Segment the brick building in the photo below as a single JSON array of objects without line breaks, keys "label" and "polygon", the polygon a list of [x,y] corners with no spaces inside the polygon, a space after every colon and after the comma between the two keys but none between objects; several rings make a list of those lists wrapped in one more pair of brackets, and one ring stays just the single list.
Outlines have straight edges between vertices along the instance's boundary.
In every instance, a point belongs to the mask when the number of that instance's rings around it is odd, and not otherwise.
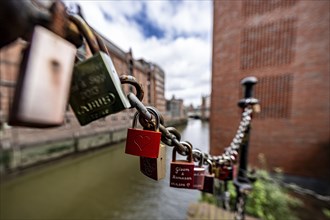
[{"label": "brick building", "polygon": [[260,100],[261,106],[261,113],[253,118],[252,125],[251,143],[249,151],[249,164],[253,166],[258,165],[258,153],[264,153],[269,168],[281,167],[287,175],[306,177],[312,177],[328,181],[330,180],[330,146],[329,83],[329,30],[330,24],[329,9],[330,1],[278,0],[262,1],[258,0],[240,1],[230,1],[220,0],[214,2],[213,54],[212,75],[212,87],[210,129],[211,153],[215,154],[222,153],[224,148],[229,144],[235,133],[240,119],[240,111],[237,106],[237,102],[242,96],[242,88],[239,83],[241,79],[247,76],[255,76],[259,79],[254,96]]}]

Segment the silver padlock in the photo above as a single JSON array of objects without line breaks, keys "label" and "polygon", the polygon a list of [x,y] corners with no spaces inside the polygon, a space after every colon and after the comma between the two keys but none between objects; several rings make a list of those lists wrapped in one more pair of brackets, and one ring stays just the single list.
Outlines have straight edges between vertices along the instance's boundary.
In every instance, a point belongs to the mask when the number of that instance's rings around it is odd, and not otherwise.
[{"label": "silver padlock", "polygon": [[21,65],[13,102],[9,114],[9,124],[13,125],[35,127],[49,127],[58,126],[62,124],[64,120],[64,115],[67,105],[76,50],[75,46],[52,32],[41,26],[36,26],[33,33],[31,44],[25,52]]}]

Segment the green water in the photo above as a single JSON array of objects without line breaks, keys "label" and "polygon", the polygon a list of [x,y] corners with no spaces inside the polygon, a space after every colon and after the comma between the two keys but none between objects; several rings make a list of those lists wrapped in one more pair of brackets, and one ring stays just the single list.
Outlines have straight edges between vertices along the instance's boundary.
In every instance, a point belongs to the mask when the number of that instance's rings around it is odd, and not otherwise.
[{"label": "green water", "polygon": [[[9,181],[0,184],[0,219],[29,219],[33,220],[68,219],[185,219],[187,208],[190,202],[197,202],[201,192],[194,190],[178,189],[169,187],[169,167],[172,148],[167,147],[167,175],[165,179],[157,182],[142,175],[139,170],[139,158],[124,153],[124,143],[73,158],[69,158],[46,167],[40,168]],[[193,144],[198,141],[198,148],[203,149],[208,148],[208,126],[198,121],[189,121],[188,126],[182,130],[182,140],[190,140]],[[197,139],[194,132],[199,134]],[[195,137],[190,139],[187,137]]]}]

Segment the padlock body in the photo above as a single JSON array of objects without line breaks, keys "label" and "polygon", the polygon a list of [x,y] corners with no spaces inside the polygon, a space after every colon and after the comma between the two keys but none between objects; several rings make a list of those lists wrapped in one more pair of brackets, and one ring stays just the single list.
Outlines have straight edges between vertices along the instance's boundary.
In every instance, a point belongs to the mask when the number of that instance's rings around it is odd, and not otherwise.
[{"label": "padlock body", "polygon": [[150,178],[155,180],[159,180],[165,178],[166,172],[166,149],[165,145],[161,144],[160,146],[158,158],[152,158],[144,157],[140,157],[140,171],[145,175]]},{"label": "padlock body", "polygon": [[227,166],[222,166],[224,165],[217,167],[216,166],[215,173],[215,177],[219,179],[220,180],[227,180],[230,174],[229,170]]},{"label": "padlock body", "polygon": [[213,194],[214,192],[214,176],[215,178],[214,174],[206,174],[204,178],[204,184],[202,189],[200,190],[203,192],[209,193]]},{"label": "padlock body", "polygon": [[156,131],[143,130],[131,128],[129,128],[127,132],[126,146],[125,151],[126,154],[129,154],[142,157],[157,158],[159,154],[160,145],[161,139],[161,133]]},{"label": "padlock body", "polygon": [[233,164],[232,167],[232,173],[233,177],[232,175],[233,178],[231,179],[236,179],[237,177],[238,172],[238,168],[237,164]]},{"label": "padlock body", "polygon": [[130,107],[130,104],[124,93],[117,73],[109,56],[102,52],[98,52],[94,56],[75,65],[72,80],[70,96],[70,104],[80,124],[85,125],[93,121],[111,114],[121,111]]},{"label": "padlock body", "polygon": [[226,178],[224,179],[228,181],[229,180],[233,180],[233,167],[232,166],[228,166],[227,168],[228,172],[228,174]]},{"label": "padlock body", "polygon": [[21,64],[19,77],[18,79],[13,103],[11,107],[9,121],[9,125],[15,125],[37,127],[49,127],[62,125],[64,121],[64,115],[68,99],[72,73],[76,51],[75,46],[52,32],[40,26],[36,26],[33,33],[30,47],[26,50]]},{"label": "padlock body", "polygon": [[204,180],[205,172],[206,171],[205,168],[201,167],[194,167],[194,188],[197,189],[202,189],[204,184]]},{"label": "padlock body", "polygon": [[177,160],[179,161],[172,161],[170,165],[171,168],[170,173],[170,187],[180,188],[193,189],[194,187],[194,167],[195,167],[193,162],[183,161]]}]

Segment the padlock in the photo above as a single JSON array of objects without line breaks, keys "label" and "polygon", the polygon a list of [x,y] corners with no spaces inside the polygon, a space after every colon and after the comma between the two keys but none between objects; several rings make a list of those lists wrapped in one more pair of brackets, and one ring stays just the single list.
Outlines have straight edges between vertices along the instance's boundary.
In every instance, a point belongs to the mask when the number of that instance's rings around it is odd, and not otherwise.
[{"label": "padlock", "polygon": [[[165,178],[166,172],[166,149],[165,145],[161,144],[160,145],[159,154],[157,158],[140,157],[140,171],[145,175],[150,178],[155,180],[159,180]],[[145,129],[143,130],[154,130],[156,125],[151,126],[147,124],[146,120],[143,120],[143,117],[139,116],[139,121],[142,126],[147,126],[143,128]],[[160,119],[160,123],[163,123],[161,115],[156,108],[152,107],[147,107],[148,110],[148,108],[152,108],[159,117]],[[120,78],[123,84],[122,78],[123,79],[121,76]]]},{"label": "padlock", "polygon": [[180,188],[193,189],[194,183],[194,164],[192,156],[192,150],[191,146],[187,143],[183,142],[179,142],[188,149],[187,160],[176,160],[177,146],[173,148],[172,157],[172,161],[170,165],[171,169],[170,170],[170,187]]},{"label": "padlock", "polygon": [[236,161],[236,159],[234,155],[229,155],[231,156],[226,156],[226,161],[227,161],[225,165],[226,166],[228,171],[228,176],[224,179],[228,181],[230,180],[233,180],[235,178],[236,170],[236,166],[235,166],[233,161]]},{"label": "padlock", "polygon": [[238,172],[238,165],[236,164],[232,164],[232,174],[233,172],[232,177],[233,180],[237,178]]},{"label": "padlock", "polygon": [[204,158],[203,153],[199,150],[198,149],[194,149],[193,151],[193,155],[198,155],[199,159],[194,157],[194,159],[197,159],[195,160],[200,162],[199,163],[197,167],[195,164],[194,171],[194,189],[203,189],[205,173],[206,171],[204,167],[203,168]]},{"label": "padlock", "polygon": [[212,161],[209,159],[206,160],[208,167],[208,173],[205,173],[204,179],[204,183],[203,187],[200,191],[207,193],[209,193],[213,194],[214,192],[214,180],[213,165]]},{"label": "padlock", "polygon": [[35,26],[30,46],[25,52],[21,63],[20,72],[15,92],[13,103],[10,110],[9,117],[9,124],[14,125],[36,127],[50,127],[62,125],[64,121],[64,115],[66,108],[70,87],[72,72],[76,51],[75,46],[52,32],[40,26]]},{"label": "padlock", "polygon": [[228,176],[229,176],[230,172],[227,166],[223,164],[219,165],[217,165],[216,168],[216,174],[215,172],[216,178],[218,178],[220,180],[227,180]]},{"label": "padlock", "polygon": [[[130,108],[131,106],[121,86],[121,82],[110,57],[105,53],[100,51],[95,36],[85,21],[78,16],[70,16],[70,19],[76,24],[78,28],[84,35],[93,53],[93,56],[76,64],[74,67],[70,96],[70,104],[80,124],[85,125],[93,121],[111,114]],[[141,90],[143,87],[136,87],[136,90]]]},{"label": "padlock", "polygon": [[166,172],[166,149],[165,145],[161,144],[160,145],[160,146],[158,158],[152,158],[144,157],[140,157],[140,171],[145,175],[150,178],[155,180],[159,180],[165,178]]},{"label": "padlock", "polygon": [[225,166],[227,167],[228,173],[227,177],[224,179],[227,181],[233,180],[233,167],[234,166],[230,165]]},{"label": "padlock", "polygon": [[146,107],[149,113],[150,112],[155,118],[155,125],[156,131],[136,129],[137,119],[139,115],[138,111],[134,116],[132,128],[128,128],[127,135],[125,153],[141,157],[156,158],[159,156],[159,152],[161,139],[161,133],[157,130],[159,130],[159,125],[160,121],[159,117],[157,113],[153,108],[147,107]]}]

